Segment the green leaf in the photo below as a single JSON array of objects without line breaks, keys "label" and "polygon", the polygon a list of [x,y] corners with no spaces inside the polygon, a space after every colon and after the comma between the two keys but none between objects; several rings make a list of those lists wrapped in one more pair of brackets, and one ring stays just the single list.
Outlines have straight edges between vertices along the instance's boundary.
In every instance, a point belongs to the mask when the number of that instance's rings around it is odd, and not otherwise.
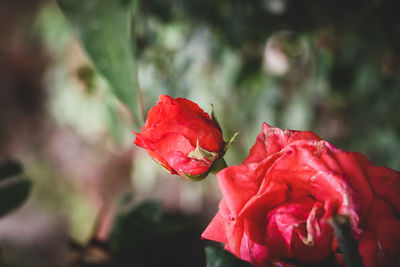
[{"label": "green leaf", "polygon": [[[194,264],[198,259],[198,252],[201,248],[201,244],[198,232],[195,227],[197,219],[174,213],[163,212],[159,201],[148,201],[137,206],[130,210],[120,213],[117,217],[110,236],[110,242],[115,261],[117,267],[128,266],[173,266],[177,267],[184,266],[197,266]],[[124,206],[120,208],[128,208],[128,206]]]},{"label": "green leaf", "polygon": [[0,164],[0,217],[6,214],[19,207],[27,198],[30,192],[31,186],[31,181],[25,178],[18,177],[23,171],[22,165],[18,162],[10,160]]},{"label": "green leaf", "polygon": [[142,120],[139,114],[137,99],[137,72],[132,51],[132,45],[130,35],[131,10],[130,1],[118,0],[57,0],[58,4],[71,24],[74,31],[100,74],[108,81],[112,91],[119,100],[128,106],[135,116],[136,120],[142,124]]},{"label": "green leaf", "polygon": [[0,164],[0,181],[5,178],[18,175],[22,173],[23,169],[21,164],[18,162],[10,160],[11,161],[7,161]]},{"label": "green leaf", "polygon": [[122,136],[122,131],[123,133],[122,127],[123,127],[117,111],[116,103],[115,99],[107,98],[105,102],[105,115],[106,123],[108,124],[108,128],[112,136],[118,145],[121,141],[123,137]]},{"label": "green leaf", "polygon": [[208,267],[251,267],[251,264],[236,257],[234,255],[220,247],[206,247],[205,250],[207,262]]},{"label": "green leaf", "polygon": [[139,205],[133,209],[127,212],[121,213],[117,218],[114,224],[113,230],[111,234],[111,241],[119,250],[122,249],[131,248],[140,245],[140,243],[145,241],[147,237],[145,234],[151,231],[153,227],[160,222],[162,215],[162,211],[159,202],[155,201],[149,201],[143,203]]},{"label": "green leaf", "polygon": [[25,178],[15,177],[0,181],[0,217],[12,211],[20,206],[28,198],[32,185],[31,181]]}]

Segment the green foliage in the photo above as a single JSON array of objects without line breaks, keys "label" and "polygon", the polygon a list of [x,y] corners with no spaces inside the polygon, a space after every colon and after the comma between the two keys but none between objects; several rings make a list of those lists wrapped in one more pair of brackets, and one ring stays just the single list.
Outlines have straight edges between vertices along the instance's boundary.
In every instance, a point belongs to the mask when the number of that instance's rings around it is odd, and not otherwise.
[{"label": "green foliage", "polygon": [[131,11],[130,1],[114,0],[87,0],[83,1],[77,0],[58,0],[59,5],[71,24],[86,51],[97,69],[110,84],[112,91],[119,100],[128,106],[135,116],[136,120],[141,124],[141,117],[139,116],[137,100],[137,90],[138,90],[136,69],[132,49],[132,43],[130,37],[131,31],[130,27]]},{"label": "green foliage", "polygon": [[[159,203],[155,201],[147,201],[137,206],[131,210],[118,216],[114,224],[110,239],[110,243],[116,266],[142,266],[146,267],[155,266],[204,266],[201,256],[200,232],[196,231],[194,220],[183,215],[163,213]],[[197,239],[198,243],[192,242]]]},{"label": "green foliage", "polygon": [[[226,1],[201,0],[178,1],[174,8],[168,8],[170,1],[146,1],[141,11],[144,25],[140,38],[141,63],[154,66],[157,80],[163,80],[160,86],[153,85],[151,95],[156,90],[176,96],[186,96],[195,101],[206,99],[203,104],[212,101],[219,110],[221,126],[226,133],[239,131],[243,133],[227,157],[235,154],[241,156],[234,159],[235,165],[244,158],[263,122],[283,128],[313,131],[342,149],[362,152],[375,164],[400,169],[398,154],[400,146],[400,107],[399,103],[400,91],[400,38],[395,25],[399,25],[400,19],[395,12],[397,3],[389,1],[371,1],[346,3],[340,7],[333,1],[308,1],[306,5],[300,1],[266,1],[262,0],[248,1]],[[276,74],[265,68],[265,57],[268,44],[272,44],[270,48],[287,60],[288,70],[284,73]],[[172,28],[184,41],[175,42],[177,49],[164,40],[166,35]]]},{"label": "green foliage", "polygon": [[31,181],[27,179],[20,176],[22,173],[22,166],[17,162],[11,161],[1,163],[0,168],[0,217],[14,210],[23,204],[28,197],[31,189],[32,185]]},{"label": "green foliage", "polygon": [[4,180],[3,179],[18,175],[22,173],[23,171],[21,164],[15,161],[6,161],[8,162],[3,162],[0,166],[0,181]]},{"label": "green foliage", "polygon": [[207,261],[208,267],[251,267],[251,264],[245,261],[239,259],[234,256],[234,255],[220,247],[206,247],[205,250]]}]

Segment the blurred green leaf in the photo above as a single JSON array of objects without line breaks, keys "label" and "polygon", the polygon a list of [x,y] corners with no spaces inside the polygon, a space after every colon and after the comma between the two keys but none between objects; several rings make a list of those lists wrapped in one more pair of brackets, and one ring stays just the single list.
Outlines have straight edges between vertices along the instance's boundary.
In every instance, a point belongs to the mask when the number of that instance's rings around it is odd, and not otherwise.
[{"label": "blurred green leaf", "polygon": [[0,164],[0,217],[6,214],[19,207],[27,198],[30,192],[31,186],[31,181],[25,178],[17,177],[23,172],[23,167],[19,162],[10,160]]},{"label": "blurred green leaf", "polygon": [[110,239],[111,248],[113,253],[113,257],[116,261],[116,266],[173,266],[178,267],[195,266],[206,266],[202,259],[202,245],[199,237],[200,233],[195,226],[195,219],[179,214],[163,213],[159,201],[147,201],[135,207],[131,210],[120,214],[117,218],[114,224]]},{"label": "blurred green leaf", "polygon": [[31,181],[25,178],[12,178],[5,180],[1,181],[0,186],[0,217],[6,214],[19,207],[28,198],[32,185]]},{"label": "blurred green leaf", "polygon": [[105,102],[105,109],[106,107],[105,114],[105,118],[108,125],[108,128],[115,141],[118,143],[121,142],[122,138],[123,138],[122,134],[124,130],[123,129],[124,127],[122,122],[117,111],[117,104],[115,100],[113,99],[107,98]]},{"label": "blurred green leaf", "polygon": [[136,67],[135,67],[130,36],[130,17],[131,10],[130,1],[116,0],[87,0],[83,1],[77,0],[58,0],[58,4],[68,19],[86,51],[92,60],[97,69],[107,80],[118,99],[128,106],[135,116],[136,120],[141,124],[141,119],[138,112],[137,95]]},{"label": "blurred green leaf", "polygon": [[112,242],[115,246],[119,250],[136,246],[143,242],[148,238],[146,234],[153,231],[153,227],[161,220],[161,209],[158,202],[154,201],[150,201],[141,204],[130,211],[126,213],[124,213],[117,217],[113,230],[111,237]]},{"label": "blurred green leaf", "polygon": [[11,161],[7,161],[0,164],[0,181],[5,178],[18,175],[22,173],[23,169],[21,164],[18,162],[10,160]]},{"label": "blurred green leaf", "polygon": [[205,249],[208,267],[251,267],[251,264],[245,261],[239,259],[232,254],[222,248],[218,247],[206,247]]}]

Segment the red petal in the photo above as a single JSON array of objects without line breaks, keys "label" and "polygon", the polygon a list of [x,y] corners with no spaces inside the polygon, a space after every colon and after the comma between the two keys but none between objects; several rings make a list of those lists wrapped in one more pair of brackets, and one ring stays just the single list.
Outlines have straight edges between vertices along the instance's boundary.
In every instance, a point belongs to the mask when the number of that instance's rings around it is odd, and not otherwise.
[{"label": "red petal", "polygon": [[240,217],[235,216],[229,212],[231,211],[230,210],[227,205],[224,199],[222,199],[219,206],[220,212],[225,222],[225,230],[227,238],[228,238],[227,247],[229,247],[229,251],[231,252],[236,256],[240,258],[240,250],[241,242],[243,235],[244,226],[243,225],[243,219]]},{"label": "red petal", "polygon": [[357,193],[357,199],[360,204],[361,212],[360,217],[364,217],[368,210],[371,202],[373,198],[373,192],[366,176],[362,168],[358,163],[356,159],[357,155],[352,152],[342,152],[338,153],[333,154],[340,165],[343,171],[347,176],[346,178],[352,187]]},{"label": "red petal", "polygon": [[378,267],[377,260],[377,250],[375,234],[371,231],[369,231],[362,234],[359,240],[359,252],[362,258],[365,267]]},{"label": "red petal", "polygon": [[266,158],[271,155],[280,151],[284,148],[297,140],[301,140],[305,142],[321,140],[317,135],[311,132],[305,131],[286,130],[282,130],[278,128],[272,127],[265,123],[263,123],[262,130],[258,136],[255,145],[251,149],[249,155],[245,160],[244,163],[253,162],[258,162]]},{"label": "red petal", "polygon": [[228,241],[226,235],[225,224],[225,220],[219,211],[204,231],[201,236],[204,239],[208,239],[223,243],[228,243]]},{"label": "red petal", "polygon": [[394,266],[400,259],[399,255],[400,247],[400,221],[393,211],[392,207],[383,200],[378,197],[375,197],[371,205],[365,226],[366,230],[361,237],[359,241],[359,250],[366,267],[385,266]]},{"label": "red petal", "polygon": [[245,234],[244,234],[242,238],[241,249],[240,254],[240,258],[254,264],[254,265],[258,266],[257,262],[258,263],[268,262],[267,261],[269,254],[268,249],[267,247],[255,242]]},{"label": "red petal", "polygon": [[199,107],[198,105],[186,99],[179,98],[175,99],[165,95],[159,97],[159,103],[151,109],[148,113],[145,126],[142,129],[141,136],[153,142],[157,142],[167,134],[180,134],[186,137],[190,142],[192,146],[196,146],[198,140],[201,147],[209,151],[222,152],[224,142],[222,138],[222,134],[215,122],[210,119],[208,114],[204,113]]},{"label": "red petal", "polygon": [[254,163],[248,164],[243,164],[226,168],[217,173],[217,177],[219,186],[227,205],[229,208],[232,215],[236,216],[240,213],[247,201],[255,195],[257,194],[265,172],[273,161],[269,162],[267,160],[261,164]]},{"label": "red petal", "polygon": [[375,193],[382,198],[392,205],[396,211],[400,216],[400,173],[394,170],[385,167],[375,166],[366,166],[365,169],[368,176],[371,184]]}]

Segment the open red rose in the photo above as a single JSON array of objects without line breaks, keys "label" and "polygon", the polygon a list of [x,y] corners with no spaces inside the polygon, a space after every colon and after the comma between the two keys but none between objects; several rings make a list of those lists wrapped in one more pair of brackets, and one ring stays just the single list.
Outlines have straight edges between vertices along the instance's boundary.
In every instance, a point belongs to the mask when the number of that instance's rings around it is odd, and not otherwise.
[{"label": "open red rose", "polygon": [[174,99],[166,95],[160,95],[158,104],[151,109],[148,113],[145,125],[142,129],[142,133],[136,133],[135,144],[146,149],[150,156],[173,174],[178,174],[186,178],[192,179],[201,178],[208,173],[210,167],[219,157],[223,156],[225,145],[219,125],[195,103],[183,98]]},{"label": "open red rose", "polygon": [[327,223],[327,219],[336,214],[347,215],[350,219],[353,235],[358,241],[358,250],[366,267],[381,266],[394,266],[399,259],[400,243],[400,174],[391,169],[371,165],[370,161],[360,153],[343,151],[326,142],[311,132],[283,130],[265,124],[249,154],[242,164],[229,167],[217,173],[218,182],[224,198],[220,201],[219,211],[202,235],[205,238],[225,243],[228,250],[238,257],[250,262],[255,266],[289,266],[288,261],[292,264],[301,263],[305,264],[316,263],[328,258],[336,259],[338,267],[343,265],[337,242],[331,226]]}]

